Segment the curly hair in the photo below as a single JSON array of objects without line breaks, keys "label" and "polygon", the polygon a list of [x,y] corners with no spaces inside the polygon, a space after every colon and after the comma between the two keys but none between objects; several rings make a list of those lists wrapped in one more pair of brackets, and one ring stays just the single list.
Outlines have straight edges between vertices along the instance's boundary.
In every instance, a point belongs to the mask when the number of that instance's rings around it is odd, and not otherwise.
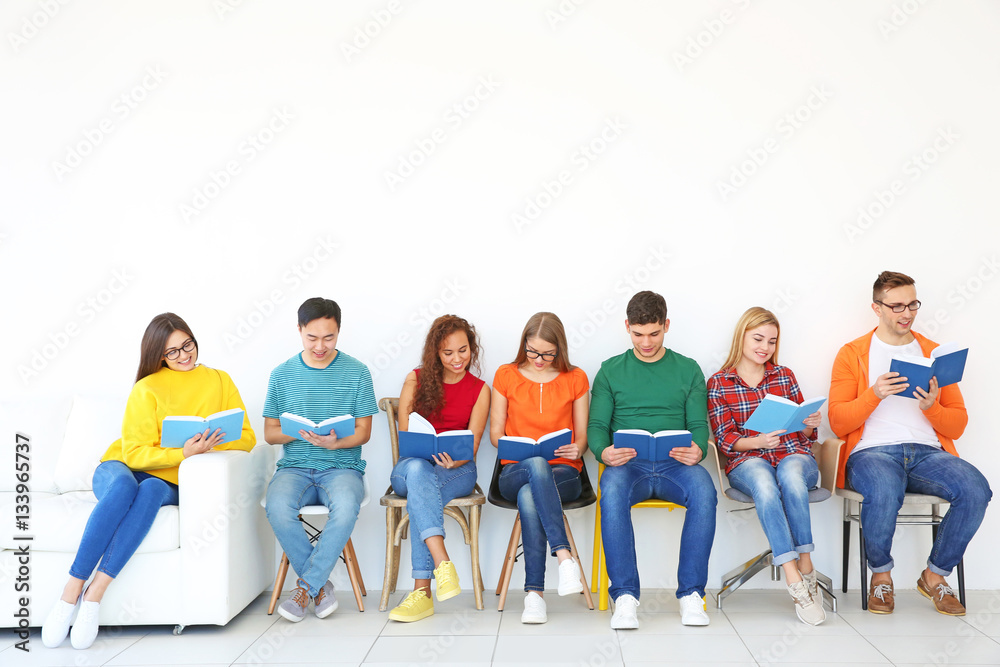
[{"label": "curly hair", "polygon": [[465,333],[468,339],[471,356],[468,371],[478,375],[481,348],[475,328],[465,319],[449,314],[437,318],[432,324],[426,338],[423,349],[418,384],[414,398],[414,411],[429,419],[444,407],[443,366],[440,359],[439,351],[445,339],[453,333],[461,331]]}]

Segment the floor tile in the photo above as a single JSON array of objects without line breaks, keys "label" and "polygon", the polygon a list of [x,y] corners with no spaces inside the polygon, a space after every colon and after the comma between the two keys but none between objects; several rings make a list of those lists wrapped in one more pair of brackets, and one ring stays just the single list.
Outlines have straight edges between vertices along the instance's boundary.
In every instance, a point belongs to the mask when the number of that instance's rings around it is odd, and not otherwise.
[{"label": "floor tile", "polygon": [[[651,662],[643,661],[630,661],[626,663],[627,667],[676,667],[683,665],[695,664],[699,667],[758,667],[758,663],[752,660],[737,662],[728,661],[724,662],[700,662],[694,663],[682,661],[655,661]],[[851,666],[854,667],[865,667],[863,666]]]},{"label": "floor tile", "polygon": [[700,627],[684,626],[678,613],[645,613],[639,612],[638,617],[640,627],[636,630],[619,630],[620,636],[637,634],[642,635],[730,635],[735,636],[737,633],[725,614],[709,614],[710,625]]},{"label": "floor tile", "polygon": [[280,628],[287,626],[295,628],[293,634],[297,636],[318,636],[332,634],[342,634],[358,636],[378,636],[388,622],[388,612],[378,612],[377,603],[364,612],[359,612],[353,604],[346,606],[342,601],[339,608],[325,619],[319,619],[310,611],[301,621],[293,623],[281,617],[277,611],[271,616],[266,616],[266,608],[256,616],[271,619],[272,623],[268,628],[281,632]]},{"label": "floor tile", "polygon": [[894,663],[948,664],[963,663],[981,665],[1000,665],[1000,643],[990,638],[971,636],[937,637],[891,636],[875,636],[869,638],[870,643]]},{"label": "floor tile", "polygon": [[[742,636],[769,635],[783,635],[788,631],[795,632],[799,626],[805,627],[793,611],[783,613],[767,612],[729,612],[725,614],[737,633]],[[851,635],[855,636],[865,633],[860,633],[844,618],[827,610],[826,621],[817,626],[809,626],[809,635]]]},{"label": "floor tile", "polygon": [[409,665],[435,663],[459,663],[464,665],[479,662],[489,663],[497,640],[496,636],[451,636],[441,637],[416,636],[412,637],[379,637],[369,651],[363,664],[402,663]]},{"label": "floor tile", "polygon": [[958,637],[964,632],[966,636],[985,636],[961,618],[946,616],[933,611],[920,612],[911,610],[885,614],[859,613],[843,614],[842,618],[861,634],[868,637],[893,635],[902,636]]},{"label": "floor tile", "polygon": [[0,665],[23,667],[86,667],[102,665],[140,639],[134,636],[99,639],[89,650],[81,651],[72,648],[68,637],[59,648],[50,649],[43,646],[39,638],[33,639],[29,645],[30,652],[21,651],[12,646],[0,652]]},{"label": "floor tile", "polygon": [[315,636],[281,635],[271,632],[256,641],[235,660],[235,664],[248,663],[260,664],[283,663],[319,663],[326,664],[335,659],[342,662],[361,663],[377,638],[373,636],[349,636],[337,635]]},{"label": "floor tile", "polygon": [[[502,614],[495,611],[478,611],[474,609],[456,613],[436,613],[430,617],[419,621],[407,623],[387,620],[380,636],[438,636],[442,635],[457,636],[473,636],[482,635],[496,637],[500,625]],[[383,615],[388,619],[388,613]]]},{"label": "floor tile", "polygon": [[689,635],[672,636],[666,641],[663,636],[632,634],[622,630],[619,634],[622,654],[627,664],[631,665],[636,662],[654,662],[668,659],[677,664],[701,664],[707,662],[736,662],[744,664],[752,662],[753,656],[738,636],[710,635],[701,636]]},{"label": "floor tile", "polygon": [[614,631],[610,629],[610,614],[604,613],[590,613],[584,614],[547,611],[548,621],[543,624],[521,624],[521,610],[509,609],[502,614],[502,620],[499,626],[499,635],[504,636],[524,635],[528,636],[549,635],[612,635]]},{"label": "floor tile", "polygon": [[498,638],[494,658],[496,662],[519,664],[544,662],[548,663],[555,662],[571,663],[578,666],[582,664],[622,665],[622,659],[618,638],[609,632],[605,635],[591,636],[563,636],[557,635],[535,636],[502,636]]},{"label": "floor tile", "polygon": [[819,664],[819,660],[842,665],[866,662],[874,664],[887,665],[891,662],[862,636],[836,636],[815,634],[810,632],[816,628],[800,623],[794,630],[789,630],[781,635],[741,636],[751,651],[754,658],[761,664],[785,663],[794,665]]},{"label": "floor tile", "polygon": [[199,628],[191,628],[191,632],[186,631],[180,636],[173,635],[171,630],[164,627],[153,629],[150,633],[136,641],[113,657],[107,664],[113,667],[130,664],[161,665],[173,665],[207,663],[231,663],[239,657],[258,636],[246,632],[230,633],[216,626],[207,626]]}]

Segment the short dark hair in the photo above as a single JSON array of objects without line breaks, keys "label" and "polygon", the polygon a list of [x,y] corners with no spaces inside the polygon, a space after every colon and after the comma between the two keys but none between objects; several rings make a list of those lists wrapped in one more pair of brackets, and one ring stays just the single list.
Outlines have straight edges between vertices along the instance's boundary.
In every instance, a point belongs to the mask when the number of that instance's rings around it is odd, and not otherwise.
[{"label": "short dark hair", "polygon": [[902,286],[911,285],[915,285],[915,281],[910,277],[902,273],[889,271],[884,271],[879,274],[873,286],[873,302],[881,300],[884,296],[885,292],[891,289]]},{"label": "short dark hair", "polygon": [[330,318],[334,319],[339,330],[341,326],[341,310],[338,304],[332,300],[319,297],[315,297],[306,300],[298,309],[298,325],[301,327],[306,325],[313,320],[324,318]]},{"label": "short dark hair", "polygon": [[632,297],[627,306],[626,313],[629,324],[639,325],[664,323],[667,315],[667,308],[664,297],[654,292],[648,290],[639,292]]}]

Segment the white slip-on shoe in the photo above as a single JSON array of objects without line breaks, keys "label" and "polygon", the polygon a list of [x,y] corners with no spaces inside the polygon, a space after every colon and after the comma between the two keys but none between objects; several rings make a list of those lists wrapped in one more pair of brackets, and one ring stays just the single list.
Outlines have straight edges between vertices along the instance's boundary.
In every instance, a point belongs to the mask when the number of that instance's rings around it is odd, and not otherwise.
[{"label": "white slip-on shoe", "polygon": [[544,598],[534,591],[529,591],[524,600],[524,608],[521,619],[522,624],[541,624],[547,622],[547,608]]},{"label": "white slip-on shoe", "polygon": [[70,635],[72,647],[79,650],[88,648],[94,643],[99,629],[99,612],[101,603],[84,600],[80,606],[80,610],[73,624]]},{"label": "white slip-on shoe", "polygon": [[630,594],[624,594],[615,599],[615,610],[611,620],[611,628],[616,630],[621,629],[638,629],[637,609],[639,602],[635,597]]},{"label": "white slip-on shoe", "polygon": [[581,593],[583,590],[583,584],[580,578],[580,571],[578,563],[574,558],[570,557],[560,563],[558,569],[559,578],[558,591],[558,596],[564,596],[576,593]]},{"label": "white slip-on shoe", "polygon": [[48,648],[58,647],[65,639],[69,632],[72,618],[82,598],[82,594],[75,604],[67,603],[61,599],[57,600],[54,606],[44,621],[41,631],[42,644]]},{"label": "white slip-on shoe", "polygon": [[693,592],[679,599],[681,619],[683,625],[688,626],[705,626],[709,625],[710,619],[704,608],[705,603],[702,597],[696,592]]}]

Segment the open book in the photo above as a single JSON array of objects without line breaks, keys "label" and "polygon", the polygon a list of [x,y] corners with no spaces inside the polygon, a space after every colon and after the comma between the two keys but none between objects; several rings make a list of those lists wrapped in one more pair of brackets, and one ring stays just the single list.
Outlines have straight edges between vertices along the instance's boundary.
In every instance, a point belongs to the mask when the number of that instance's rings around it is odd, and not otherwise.
[{"label": "open book", "polygon": [[186,441],[197,434],[202,433],[208,428],[210,436],[216,429],[220,429],[225,434],[219,445],[241,439],[244,415],[244,411],[238,407],[209,415],[204,418],[196,416],[170,416],[163,418],[160,447],[183,447]]},{"label": "open book", "polygon": [[808,428],[803,422],[809,415],[819,410],[822,405],[826,401],[826,397],[818,397],[805,400],[801,405],[784,397],[771,394],[767,394],[743,426],[743,431],[753,431],[759,433],[769,433],[780,430],[790,433],[800,431]]},{"label": "open book", "polygon": [[929,391],[930,377],[936,377],[939,388],[959,382],[963,376],[968,353],[968,347],[961,347],[956,343],[952,342],[941,345],[932,351],[930,358],[919,356],[901,354],[892,358],[889,371],[896,372],[908,379],[909,389],[895,395],[908,398],[915,398],[914,393],[917,387],[922,388],[925,392]]},{"label": "open book", "polygon": [[572,442],[572,430],[565,428],[541,436],[537,441],[531,438],[515,436],[504,436],[498,439],[498,456],[501,460],[520,461],[533,457],[540,456],[548,461],[557,458],[555,450],[562,446]]},{"label": "open book", "polygon": [[408,431],[398,431],[399,456],[403,458],[410,457],[431,460],[435,454],[447,453],[454,461],[474,459],[474,442],[472,430],[460,430],[446,431],[438,434],[430,423],[424,417],[412,411],[409,415]]},{"label": "open book", "polygon": [[355,433],[355,420],[351,414],[326,419],[318,423],[292,413],[286,412],[280,415],[281,432],[286,435],[300,440],[299,430],[310,431],[318,435],[325,436],[334,431],[338,439],[348,437]]},{"label": "open book", "polygon": [[686,430],[665,430],[654,433],[639,429],[624,429],[613,432],[613,445],[617,448],[631,448],[636,450],[637,454],[636,458],[652,461],[662,461],[669,458],[669,451],[675,447],[690,447],[692,443],[692,434]]}]

